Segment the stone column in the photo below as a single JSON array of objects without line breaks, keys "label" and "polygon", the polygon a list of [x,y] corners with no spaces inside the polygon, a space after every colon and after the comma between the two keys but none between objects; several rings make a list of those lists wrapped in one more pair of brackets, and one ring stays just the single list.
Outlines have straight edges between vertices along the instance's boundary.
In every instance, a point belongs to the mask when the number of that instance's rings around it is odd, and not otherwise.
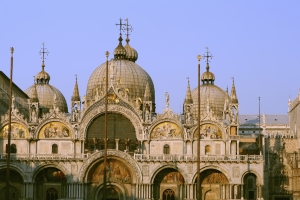
[{"label": "stone column", "polygon": [[219,198],[222,199],[223,199],[223,185],[220,185],[220,193]]},{"label": "stone column", "polygon": [[237,199],[238,193],[238,185],[234,185],[233,188],[234,189],[233,192],[233,198],[236,199]]},{"label": "stone column", "polygon": [[136,194],[136,184],[132,184],[131,187],[131,200],[133,200],[137,199]]},{"label": "stone column", "polygon": [[237,141],[237,148],[236,146],[237,155],[239,155],[239,141]]},{"label": "stone column", "polygon": [[183,143],[183,154],[187,154],[187,146],[186,142],[188,141],[184,140]]},{"label": "stone column", "polygon": [[25,182],[24,188],[25,192],[24,190],[24,195],[22,195],[26,198],[24,199],[32,199],[33,197],[33,185],[34,183],[29,182]]},{"label": "stone column", "polygon": [[262,185],[257,186],[259,187],[259,196],[257,197],[262,198]]},{"label": "stone column", "polygon": [[230,155],[228,145],[229,147],[229,141],[228,141],[226,142],[225,143],[225,155]]},{"label": "stone column", "polygon": [[73,140],[73,145],[74,143],[73,150],[74,156],[75,158],[77,153],[76,150],[76,140]]},{"label": "stone column", "polygon": [[147,141],[147,154],[150,154],[150,141]]},{"label": "stone column", "polygon": [[116,145],[116,150],[119,150],[119,140],[121,139],[115,139]]}]

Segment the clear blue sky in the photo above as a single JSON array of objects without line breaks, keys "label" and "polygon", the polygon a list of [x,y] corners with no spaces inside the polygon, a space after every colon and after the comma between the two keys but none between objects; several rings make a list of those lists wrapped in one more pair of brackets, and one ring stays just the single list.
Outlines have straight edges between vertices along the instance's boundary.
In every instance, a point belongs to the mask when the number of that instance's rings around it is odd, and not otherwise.
[{"label": "clear blue sky", "polygon": [[[118,43],[118,29],[115,25],[119,18],[129,18],[129,22],[134,29],[130,37],[130,44],[140,53],[137,63],[149,73],[155,85],[157,112],[161,113],[164,106],[165,91],[170,94],[170,107],[177,113],[181,112],[182,105],[185,95],[188,76],[194,89],[197,84],[197,54],[204,54],[206,45],[214,56],[210,64],[211,70],[215,75],[216,79],[215,84],[225,90],[228,85],[231,89],[231,78],[234,77],[238,97],[240,105],[240,114],[251,114],[258,113],[258,97],[261,96],[261,112],[267,114],[286,114],[288,97],[296,98],[300,85],[300,24],[300,1],[264,1],[254,0],[244,1],[240,0],[232,1],[217,0],[211,1],[170,1],[166,0],[146,1],[117,0],[107,1],[72,1],[68,0],[60,1],[2,1],[0,7],[0,69],[9,77],[10,47],[15,47],[14,60],[14,81],[21,89],[25,90],[33,84],[33,78],[41,69],[41,61],[39,52],[43,42],[50,53],[46,60],[46,70],[51,76],[50,84],[59,89],[64,95],[69,105],[75,82],[75,74],[78,74],[79,88],[81,96],[85,95],[88,79],[95,68],[105,61],[105,51],[110,51],[112,58],[114,49]],[[205,69],[205,61],[201,60],[202,73]]]}]

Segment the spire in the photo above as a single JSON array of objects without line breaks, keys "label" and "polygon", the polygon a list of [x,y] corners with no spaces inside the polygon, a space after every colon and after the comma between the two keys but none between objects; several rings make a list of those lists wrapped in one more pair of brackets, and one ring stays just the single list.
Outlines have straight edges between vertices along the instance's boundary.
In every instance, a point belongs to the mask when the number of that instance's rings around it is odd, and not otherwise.
[{"label": "spire", "polygon": [[41,57],[42,61],[42,71],[44,71],[45,63],[46,62],[44,62],[46,58],[45,59],[45,54],[48,55],[49,53],[47,49],[47,47],[46,49],[44,43],[42,43],[42,47],[39,53],[40,53],[41,56],[42,54],[42,59]]},{"label": "spire", "polygon": [[31,100],[32,103],[36,103],[39,102],[37,94],[36,85],[35,83],[33,86],[33,88]]},{"label": "spire", "polygon": [[203,55],[204,58],[206,58],[206,71],[209,72],[209,67],[210,69],[209,65],[209,63],[210,61],[208,60],[213,58],[213,57],[211,53],[209,51],[207,46],[206,48],[206,55]]},{"label": "spire", "polygon": [[190,87],[190,82],[189,78],[187,78],[188,80],[188,84],[187,88],[186,95],[184,102],[186,104],[192,104],[193,103]]},{"label": "spire", "polygon": [[74,88],[73,93],[71,100],[74,101],[80,101],[80,97],[79,92],[77,80],[77,75],[74,76],[76,76],[76,80]]},{"label": "spire", "polygon": [[226,92],[226,101],[229,102],[229,95],[228,91],[228,87],[227,85]]},{"label": "spire", "polygon": [[215,79],[215,77],[213,73],[209,71],[210,67],[209,66],[209,61],[210,63],[209,59],[212,59],[213,56],[212,55],[208,50],[208,47],[206,47],[206,54],[203,55],[204,58],[206,58],[206,72],[203,73],[201,79],[204,85],[205,84],[213,84]]},{"label": "spire", "polygon": [[38,73],[35,77],[37,85],[38,84],[49,84],[50,79],[50,75],[46,72],[45,73],[44,67],[45,69],[45,55],[48,55],[49,53],[47,49],[47,47],[46,49],[44,43],[42,43],[42,47],[39,53],[41,56],[42,54],[42,71]]},{"label": "spire", "polygon": [[237,94],[236,96],[236,91],[234,83],[234,78],[232,78],[233,83],[232,81],[231,95],[230,96],[232,104],[233,103],[238,103]]},{"label": "spire", "polygon": [[144,99],[142,100],[147,101],[151,101],[151,94],[150,90],[149,83],[147,82],[144,95]]},{"label": "spire", "polygon": [[133,28],[132,27],[128,22],[128,18],[124,20],[126,21],[126,23],[124,28],[122,29],[126,31],[126,44],[124,48],[125,48],[126,52],[126,59],[130,61],[135,62],[138,58],[138,54],[136,50],[129,45],[129,40],[130,42],[129,35],[130,35],[129,32],[132,32]]},{"label": "spire", "polygon": [[126,27],[122,29],[126,31],[126,43],[129,44],[130,39],[129,38],[129,34],[130,36],[129,32],[132,32],[133,28],[128,22],[128,18],[127,18],[123,21],[126,21],[126,24],[124,24],[125,26]]},{"label": "spire", "polygon": [[122,35],[121,30],[122,32],[122,26],[126,24],[122,24],[122,20],[120,17],[120,24],[115,24],[118,26],[120,26],[119,31],[120,29],[120,33],[119,36],[120,34],[118,41],[119,39],[119,43],[117,47],[115,48],[114,53],[114,58],[118,60],[125,59],[126,57],[126,51],[122,44],[123,38],[122,40]]}]

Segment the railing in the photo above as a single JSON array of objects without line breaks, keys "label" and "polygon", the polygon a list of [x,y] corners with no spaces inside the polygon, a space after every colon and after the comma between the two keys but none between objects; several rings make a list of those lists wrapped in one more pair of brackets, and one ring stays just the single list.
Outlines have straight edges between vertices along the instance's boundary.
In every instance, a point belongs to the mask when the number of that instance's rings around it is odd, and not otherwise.
[{"label": "railing", "polygon": [[[29,161],[50,160],[64,161],[73,160],[84,160],[88,158],[91,154],[11,154],[11,160]],[[165,154],[133,154],[133,158],[138,161],[158,161],[177,162],[175,161],[184,162],[197,162],[197,155],[187,155]],[[200,155],[200,162],[236,162],[248,162],[263,161],[263,156],[261,155]],[[7,154],[0,154],[0,160],[7,160]]]},{"label": "railing", "polygon": [[[19,160],[24,161],[29,160],[27,161],[38,160],[62,160],[60,161],[69,160],[83,160],[87,158],[88,158],[88,154],[14,154],[12,153],[10,157],[12,161],[13,160]],[[7,155],[6,153],[4,154],[0,154],[0,160],[5,160],[7,159]]]},{"label": "railing", "polygon": [[[174,161],[172,162],[179,161],[193,161],[193,162],[197,161],[197,155],[184,155],[164,154],[134,154],[134,159],[138,161]],[[210,162],[220,162],[225,161],[223,162],[230,161],[242,161],[240,162],[247,161],[262,161],[264,156],[260,155],[203,155],[205,156],[200,156],[200,161],[203,162],[209,161]]]}]

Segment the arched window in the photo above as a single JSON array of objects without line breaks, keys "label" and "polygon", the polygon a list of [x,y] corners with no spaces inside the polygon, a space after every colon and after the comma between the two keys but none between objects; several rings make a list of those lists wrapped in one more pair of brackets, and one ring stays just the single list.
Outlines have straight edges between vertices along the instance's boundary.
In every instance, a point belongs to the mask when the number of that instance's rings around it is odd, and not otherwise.
[{"label": "arched window", "polygon": [[[10,149],[10,153],[17,153],[17,149],[16,144],[11,144]],[[6,153],[8,153],[8,146],[6,143]]]},{"label": "arched window", "polygon": [[170,148],[168,144],[167,144],[165,145],[164,146],[163,153],[166,154],[170,154]]},{"label": "arched window", "polygon": [[11,144],[11,153],[17,153],[17,149],[16,144]]},{"label": "arched window", "polygon": [[205,155],[212,153],[211,152],[211,147],[208,145],[206,145],[205,148]]},{"label": "arched window", "polygon": [[58,191],[56,189],[52,188],[51,188],[47,190],[46,193],[46,199],[49,200],[54,200],[58,199]]},{"label": "arched window", "polygon": [[58,152],[58,145],[57,144],[53,144],[52,147],[52,152],[53,154],[57,154]]},{"label": "arched window", "polygon": [[163,194],[163,200],[175,200],[175,192],[173,190],[169,189],[168,189],[164,191]]}]

